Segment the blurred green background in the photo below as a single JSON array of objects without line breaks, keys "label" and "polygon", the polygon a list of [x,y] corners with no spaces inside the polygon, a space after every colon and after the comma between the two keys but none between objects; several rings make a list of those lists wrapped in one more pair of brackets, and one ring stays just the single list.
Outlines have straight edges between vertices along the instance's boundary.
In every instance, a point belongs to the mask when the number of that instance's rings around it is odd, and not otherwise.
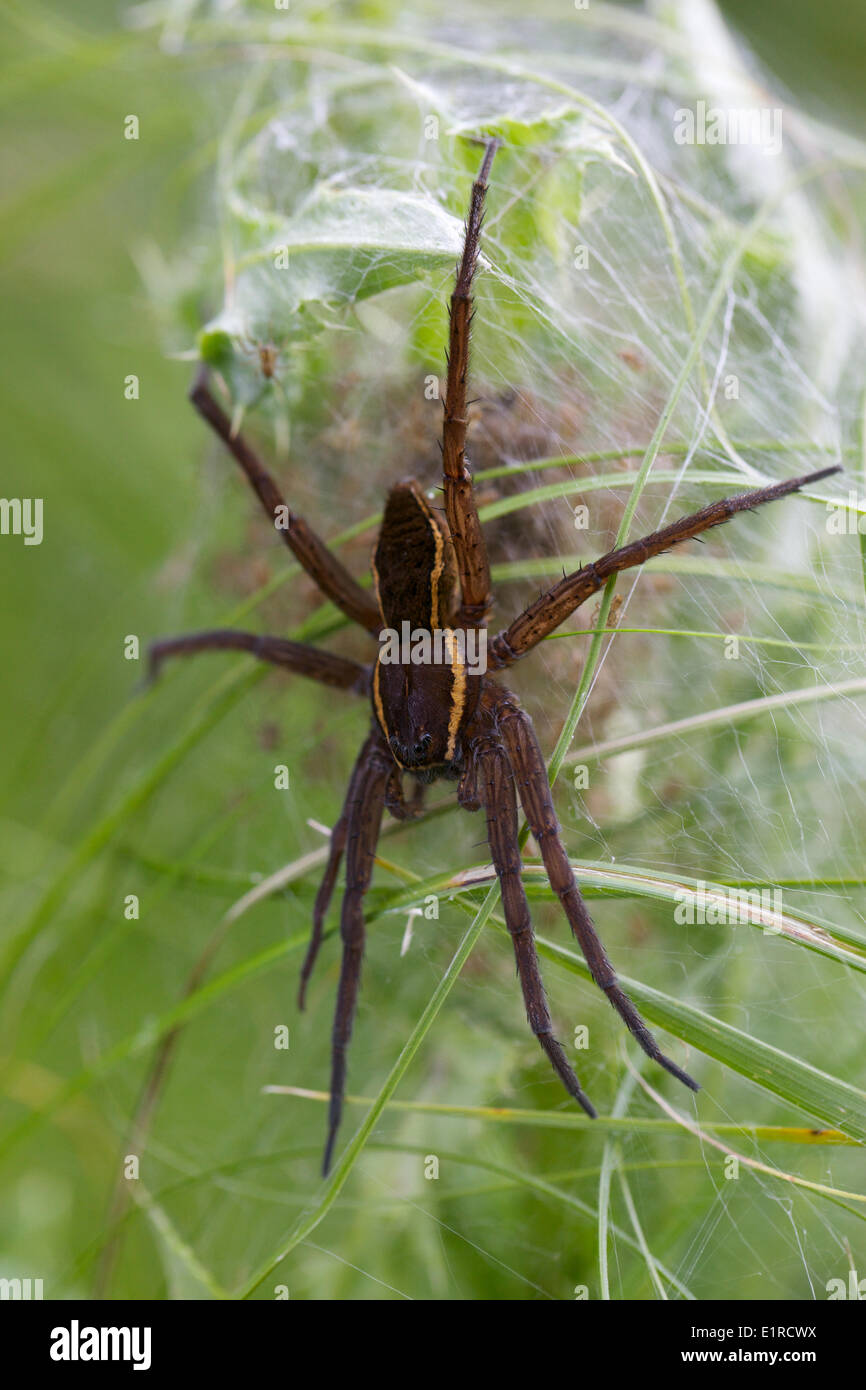
[{"label": "blurred green background", "polygon": [[[227,117],[258,54],[196,29],[209,7],[2,3],[3,35],[3,496],[45,498],[44,544],[0,543],[3,636],[1,904],[9,976],[3,1025],[1,1276],[45,1278],[46,1296],[201,1297],[242,1289],[317,1195],[323,1105],[260,1092],[267,1082],[324,1089],[337,956],[328,943],[303,1017],[293,998],[317,875],[310,872],[242,918],[213,963],[221,987],[200,1001],[182,1037],[142,1155],[138,1204],[110,1209],[139,1091],[189,975],[229,906],[260,879],[323,843],[307,819],[333,824],[365,715],[346,700],[213,658],[170,675],[155,692],[135,697],[142,666],[123,660],[123,642],[223,623],[249,601],[262,608],[239,625],[288,632],[317,610],[305,581],[254,600],[285,560],[185,400],[196,330],[220,309],[219,155]],[[825,1280],[865,1266],[861,1203],[834,1201],[750,1173],[726,1186],[720,1155],[681,1133],[568,1129],[396,1113],[385,1116],[327,1219],[255,1293],[266,1298],[283,1282],[293,1298],[570,1298],[578,1285],[601,1294],[596,1207],[614,1169],[610,1295],[652,1299],[659,1291],[628,1215],[633,1196],[652,1251],[695,1297],[822,1298]],[[837,767],[838,746],[822,726],[784,748],[729,728],[668,764],[665,747],[634,785],[613,775],[583,840],[568,773],[558,801],[572,856],[679,871],[757,875],[763,849],[748,803],[748,764],[779,790],[765,799],[767,837],[786,849],[765,875],[849,879],[843,908],[831,890],[801,903],[814,920],[862,927],[862,810]],[[620,968],[856,1085],[862,1085],[862,985],[854,972],[788,945],[768,956],[767,942],[744,928],[711,947],[676,930],[665,907],[626,897],[598,901],[598,918]],[[304,512],[329,536],[375,511],[385,485],[416,465],[379,447],[375,430],[419,456],[432,413],[403,433],[408,388],[377,389],[362,336],[344,348],[338,325],[301,348],[299,377],[258,421],[263,448],[278,456],[290,415],[293,459],[277,469]],[[407,1101],[565,1113],[566,1106],[526,1030],[507,942],[487,931],[397,1095]],[[859,136],[866,107],[864,7],[729,3],[721,7],[799,109]],[[413,949],[399,957],[406,912],[379,918],[371,932],[349,1090],[375,1096],[471,919],[444,899],[439,923],[416,922]],[[631,712],[655,723],[761,694],[760,670],[716,681],[693,651],[661,637],[634,639],[653,710],[639,692]],[[604,1115],[618,1102],[640,1122],[661,1113],[630,1087],[615,1020],[586,984],[548,960],[550,1002],[565,1031],[591,1023],[586,1085]],[[382,854],[423,877],[485,860],[482,822],[452,815],[383,843]],[[808,1126],[804,1113],[711,1063],[702,1068],[711,1120]],[[861,1155],[840,1147],[758,1146],[740,1135],[730,1145],[819,1183],[862,1191]],[[747,632],[756,625],[741,588],[691,608],[660,580],[633,620],[699,630],[743,604]],[[549,754],[575,689],[561,655],[521,685]],[[832,623],[781,600],[767,633],[856,643],[858,627],[837,609]],[[375,34],[413,28],[385,3],[305,10],[308,28],[351,25]],[[412,301],[415,371],[427,343],[443,343],[442,274]],[[803,809],[815,798],[839,809],[836,864],[814,852]],[[630,732],[606,685],[577,744]],[[539,531],[501,535],[502,559],[567,543],[542,512]],[[635,63],[652,41],[603,27],[601,57]],[[755,522],[749,554],[770,566],[784,544],[782,522]],[[459,217],[475,155],[465,150],[444,191]],[[511,372],[490,338],[479,358],[502,391]],[[863,593],[856,540],[836,592]],[[544,344],[533,340],[530,374],[546,403]],[[398,44],[364,60],[414,70]],[[551,904],[537,904],[544,934],[566,941]],[[862,231],[862,173],[850,179],[851,215]],[[623,78],[625,126],[644,98]],[[290,765],[291,793],[273,791],[273,766]],[[712,280],[689,265],[699,311]],[[140,113],[141,139],[121,138],[126,113]],[[371,533],[346,551],[361,574]],[[446,6],[440,32],[454,43],[460,19]],[[643,1074],[679,1107],[683,1099],[647,1067]],[[274,1051],[274,1027],[290,1028],[289,1053]],[[598,523],[601,546],[619,521],[617,510]],[[140,920],[124,919],[126,895],[140,896]],[[752,210],[736,190],[728,206],[734,219]],[[347,81],[363,49],[343,46]],[[427,1154],[440,1157],[439,1180],[424,1179]],[[213,7],[217,22],[244,23],[229,7]],[[505,17],[485,42],[509,44]],[[296,61],[318,68],[312,37]],[[139,377],[140,399],[124,399],[128,375]],[[116,1217],[123,1243],[104,1256]],[[349,1109],[343,1144],[364,1112]],[[854,655],[838,678],[863,675]],[[671,285],[658,275],[660,314]],[[379,873],[381,895],[401,883]],[[482,19],[466,11],[474,40]]]}]

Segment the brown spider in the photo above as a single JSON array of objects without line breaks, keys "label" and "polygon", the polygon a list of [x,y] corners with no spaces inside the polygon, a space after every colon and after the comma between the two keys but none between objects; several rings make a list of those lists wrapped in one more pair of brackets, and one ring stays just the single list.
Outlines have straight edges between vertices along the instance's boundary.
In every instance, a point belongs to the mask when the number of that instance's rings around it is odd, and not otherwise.
[{"label": "brown spider", "polygon": [[[473,190],[451,306],[443,433],[444,515],[432,508],[415,479],[395,484],[388,496],[373,565],[376,599],[361,587],[302,518],[289,511],[269,473],[211,395],[203,372],[193,386],[190,400],[237,460],[291,551],[328,599],[381,643],[372,667],[284,638],[227,630],[202,632],[155,643],[149,652],[152,673],[166,657],[208,650],[236,650],[371,700],[372,725],[353,769],[343,809],[333,831],[326,870],[315,901],[311,941],[301,973],[299,1007],[322,940],[324,920],[345,851],[346,882],[341,911],[342,960],[333,1033],[329,1126],[322,1171],[328,1173],[342,1110],[348,1047],[357,1000],[365,935],[363,900],[370,881],[384,809],[401,819],[415,813],[425,784],[439,777],[459,780],[457,799],[465,810],[485,809],[490,852],[498,878],[530,1027],[570,1095],[594,1118],[595,1112],[552,1029],[521,874],[517,797],[591,974],[645,1052],[693,1091],[698,1083],[664,1054],[621,987],[584,904],[558,830],[545,762],[528,715],[507,688],[466,660],[469,639],[485,633],[491,595],[487,554],[464,452],[467,427],[466,387],[474,274],[488,177],[499,141],[489,141]],[[487,643],[487,669],[504,670],[528,653],[612,577],[746,510],[782,497],[840,470],[831,468],[721,500],[642,539],[630,543],[562,578]],[[399,660],[386,660],[385,633],[405,631],[404,624],[420,635],[444,637],[447,658],[417,663],[403,647]],[[403,774],[416,778],[415,795],[408,807],[403,796]]]}]

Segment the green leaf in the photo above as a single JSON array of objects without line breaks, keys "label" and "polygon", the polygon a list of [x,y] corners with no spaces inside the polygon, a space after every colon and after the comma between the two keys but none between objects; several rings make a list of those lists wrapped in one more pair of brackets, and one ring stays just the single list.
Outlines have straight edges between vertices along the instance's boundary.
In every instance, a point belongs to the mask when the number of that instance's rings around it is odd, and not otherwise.
[{"label": "green leaf", "polygon": [[200,356],[224,373],[235,401],[250,405],[266,386],[258,356],[259,346],[271,345],[282,353],[294,342],[303,341],[346,307],[428,274],[451,270],[462,248],[462,223],[431,198],[387,188],[339,187],[326,183],[318,185],[294,215],[282,216],[235,198],[231,206],[242,249],[234,266],[230,296],[221,313],[205,327],[199,341]]}]

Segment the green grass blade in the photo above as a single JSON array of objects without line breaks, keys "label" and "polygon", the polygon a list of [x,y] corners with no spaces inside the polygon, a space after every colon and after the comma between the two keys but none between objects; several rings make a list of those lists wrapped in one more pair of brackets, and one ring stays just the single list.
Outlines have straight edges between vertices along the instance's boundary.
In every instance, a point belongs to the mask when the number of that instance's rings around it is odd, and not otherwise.
[{"label": "green grass blade", "polygon": [[314,1209],[294,1226],[276,1252],[238,1292],[239,1298],[248,1298],[275,1267],[316,1228],[338,1197],[383,1110],[410,1065],[458,978],[463,966],[471,953],[499,896],[497,887],[492,887],[476,914],[449,966],[443,975],[362,1124],[339,1159]]}]

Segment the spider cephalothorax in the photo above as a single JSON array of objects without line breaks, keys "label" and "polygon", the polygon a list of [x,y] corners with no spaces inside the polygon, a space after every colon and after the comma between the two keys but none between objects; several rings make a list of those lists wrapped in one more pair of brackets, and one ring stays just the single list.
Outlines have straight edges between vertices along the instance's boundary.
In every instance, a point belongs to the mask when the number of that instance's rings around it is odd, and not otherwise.
[{"label": "spider cephalothorax", "polygon": [[[353,770],[342,813],[332,833],[327,867],[314,905],[312,938],[301,973],[300,1004],[321,943],[325,918],[344,853],[347,877],[341,908],[342,961],[333,1033],[329,1127],[323,1169],[328,1172],[341,1115],[348,1045],[356,1006],[364,944],[363,899],[369,884],[384,809],[401,818],[419,809],[424,784],[439,776],[459,778],[458,801],[468,811],[485,810],[490,853],[498,878],[530,1027],[566,1088],[591,1117],[595,1114],[554,1032],[543,988],[521,870],[518,797],[549,876],[593,977],[645,1052],[692,1090],[698,1084],[663,1053],[622,988],[591,921],[560,838],[545,763],[530,720],[513,695],[490,674],[520,660],[613,576],[744,511],[777,499],[839,470],[833,467],[719,501],[566,575],[487,643],[486,626],[491,599],[487,554],[464,452],[467,424],[466,384],[473,280],[488,177],[498,142],[490,140],[472,192],[463,252],[450,305],[448,366],[442,441],[444,516],[413,479],[398,484],[389,492],[373,566],[376,600],[359,585],[306,522],[288,509],[267,470],[212,396],[202,373],[190,393],[194,404],[239,463],[288,546],[328,599],[380,643],[373,667],[285,639],[228,630],[204,632],[156,643],[151,649],[152,671],[168,656],[220,649],[240,650],[328,685],[366,696],[371,700],[371,726]],[[403,800],[403,776],[414,778],[416,792],[410,809]]]}]

